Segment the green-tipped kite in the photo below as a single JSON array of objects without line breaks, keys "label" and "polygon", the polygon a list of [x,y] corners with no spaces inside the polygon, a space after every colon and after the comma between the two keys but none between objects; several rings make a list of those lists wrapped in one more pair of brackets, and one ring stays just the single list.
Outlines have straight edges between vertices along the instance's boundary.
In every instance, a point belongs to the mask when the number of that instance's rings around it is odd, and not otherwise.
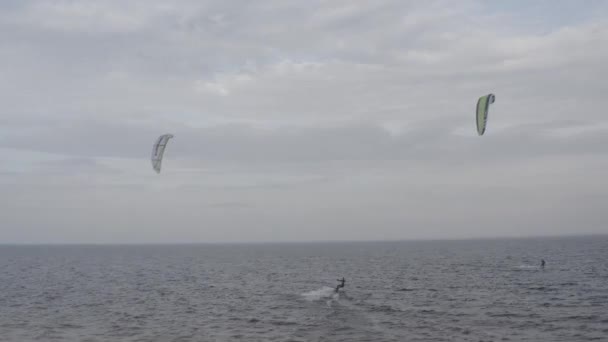
[{"label": "green-tipped kite", "polygon": [[495,94],[489,94],[484,96],[480,97],[477,103],[476,117],[477,131],[480,136],[484,134],[486,127],[487,120],[489,107],[490,104],[494,103],[495,99]]}]

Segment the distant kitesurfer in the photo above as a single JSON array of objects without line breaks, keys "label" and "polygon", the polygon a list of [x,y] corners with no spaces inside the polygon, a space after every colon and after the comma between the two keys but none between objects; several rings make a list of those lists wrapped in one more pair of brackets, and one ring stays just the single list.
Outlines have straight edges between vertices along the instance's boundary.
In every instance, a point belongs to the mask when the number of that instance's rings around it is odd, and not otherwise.
[{"label": "distant kitesurfer", "polygon": [[541,259],[541,268],[544,268],[545,266],[545,260],[543,259]]},{"label": "distant kitesurfer", "polygon": [[345,285],[345,279],[344,277],[341,279],[336,280],[341,283],[336,286],[335,292],[337,293],[339,290],[339,289],[344,287]]}]

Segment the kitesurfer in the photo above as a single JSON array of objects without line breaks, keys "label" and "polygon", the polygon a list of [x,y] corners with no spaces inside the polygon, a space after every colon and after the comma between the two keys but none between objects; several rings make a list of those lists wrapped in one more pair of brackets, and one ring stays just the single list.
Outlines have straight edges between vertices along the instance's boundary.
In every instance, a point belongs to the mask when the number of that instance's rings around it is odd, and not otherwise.
[{"label": "kitesurfer", "polygon": [[545,266],[545,260],[543,259],[541,259],[541,268],[544,268]]},{"label": "kitesurfer", "polygon": [[341,279],[336,280],[341,283],[336,286],[335,292],[337,293],[339,290],[339,289],[344,287],[345,285],[345,279],[344,277]]}]

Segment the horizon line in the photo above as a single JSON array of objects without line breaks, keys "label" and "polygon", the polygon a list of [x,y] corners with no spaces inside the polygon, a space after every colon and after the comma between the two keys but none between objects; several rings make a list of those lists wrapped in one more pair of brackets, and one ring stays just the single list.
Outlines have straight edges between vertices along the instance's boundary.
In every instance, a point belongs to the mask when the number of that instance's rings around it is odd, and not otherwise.
[{"label": "horizon line", "polygon": [[482,237],[454,238],[431,238],[389,239],[351,240],[304,240],[300,241],[292,240],[264,241],[219,241],[197,242],[181,242],[177,241],[171,242],[128,242],[124,243],[116,242],[18,242],[9,243],[0,242],[0,246],[185,246],[208,245],[266,245],[289,244],[321,244],[344,243],[380,243],[403,242],[447,242],[470,241],[497,240],[514,240],[537,239],[581,238],[596,237],[608,237],[608,233],[586,233],[581,234],[536,235],[524,236],[504,236]]}]

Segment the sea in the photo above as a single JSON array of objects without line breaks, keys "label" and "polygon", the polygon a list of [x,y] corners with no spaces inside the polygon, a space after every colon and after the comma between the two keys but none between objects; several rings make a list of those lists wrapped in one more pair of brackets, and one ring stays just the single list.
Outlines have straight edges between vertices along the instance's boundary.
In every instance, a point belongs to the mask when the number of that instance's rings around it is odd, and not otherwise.
[{"label": "sea", "polygon": [[[0,246],[0,341],[379,341],[608,341],[608,236],[440,241],[350,242],[251,244],[127,245],[54,245]],[[336,293],[337,278],[346,278],[345,287]],[[545,268],[540,267],[541,258],[547,262]]]}]

